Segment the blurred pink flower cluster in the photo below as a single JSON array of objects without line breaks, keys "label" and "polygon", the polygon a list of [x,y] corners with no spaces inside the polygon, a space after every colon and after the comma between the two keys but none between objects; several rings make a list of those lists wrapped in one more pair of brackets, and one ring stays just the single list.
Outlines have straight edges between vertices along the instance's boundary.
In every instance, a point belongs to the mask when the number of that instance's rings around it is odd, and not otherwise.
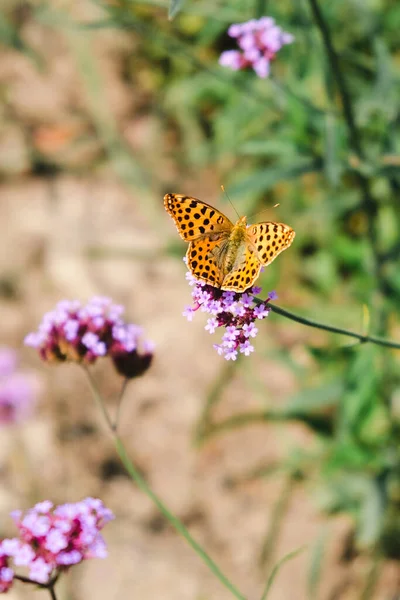
[{"label": "blurred pink flower cluster", "polygon": [[143,339],[143,329],[135,324],[127,323],[123,320],[124,307],[113,303],[112,299],[105,297],[95,296],[88,301],[86,305],[82,305],[78,300],[63,300],[56,305],[55,309],[45,314],[37,331],[26,335],[25,344],[37,348],[42,359],[50,362],[59,361],[71,361],[86,364],[92,364],[100,357],[108,356],[112,359],[117,370],[120,374],[130,378],[143,374],[149,367],[152,361],[154,345],[149,341]]},{"label": "blurred pink flower cluster", "polygon": [[29,580],[43,585],[47,584],[62,571],[89,558],[105,558],[107,554],[105,543],[100,533],[105,524],[114,518],[113,513],[105,507],[101,500],[89,497],[79,502],[60,505],[56,507],[49,501],[40,502],[24,514],[20,511],[14,511],[11,515],[14,520],[19,531],[19,536],[11,539],[3,539],[0,543],[0,592],[6,592],[11,587],[14,577],[18,578],[13,569],[9,566],[11,559],[16,567],[27,567],[29,575]]},{"label": "blurred pink flower cluster", "polygon": [[260,78],[264,78],[268,76],[270,72],[270,64],[282,46],[293,42],[294,38],[290,33],[285,32],[277,25],[272,17],[263,17],[257,20],[253,19],[244,23],[231,25],[228,30],[228,35],[233,38],[236,38],[238,46],[242,50],[231,50],[223,52],[220,57],[219,63],[234,70],[241,70],[251,66]]},{"label": "blurred pink flower cluster", "polygon": [[9,348],[0,348],[0,425],[6,425],[19,422],[30,415],[35,402],[38,390],[38,381],[31,375],[19,370],[18,363],[17,353],[13,350]]}]

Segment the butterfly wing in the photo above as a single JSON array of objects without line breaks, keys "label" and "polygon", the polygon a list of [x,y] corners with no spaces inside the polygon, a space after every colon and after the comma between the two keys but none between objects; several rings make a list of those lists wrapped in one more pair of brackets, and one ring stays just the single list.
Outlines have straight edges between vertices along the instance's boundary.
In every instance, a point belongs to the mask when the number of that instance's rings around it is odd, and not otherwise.
[{"label": "butterfly wing", "polygon": [[193,197],[173,193],[164,195],[164,206],[173,219],[180,235],[186,241],[196,240],[208,234],[217,234],[223,232],[231,232],[233,225],[229,219],[219,211],[213,207]]},{"label": "butterfly wing", "polygon": [[294,230],[286,224],[270,222],[258,223],[260,224],[249,225],[246,230],[248,243],[256,254],[261,264],[265,266],[271,263],[279,254],[290,246],[295,236]]},{"label": "butterfly wing", "polygon": [[186,255],[187,261],[187,266],[195,277],[215,287],[221,287],[224,277],[223,265],[225,256],[228,248],[229,236],[229,232],[221,232],[208,235],[203,235],[199,238],[190,242]]},{"label": "butterfly wing", "polygon": [[221,285],[222,290],[239,292],[243,292],[250,287],[251,287],[259,275],[262,264],[252,245],[245,243],[244,242],[238,250],[237,256],[233,267],[229,273],[225,276]]},{"label": "butterfly wing", "polygon": [[259,224],[251,225],[246,228],[246,237],[245,241],[238,250],[238,254],[232,269],[225,277],[222,282],[221,289],[239,292],[243,292],[254,284],[259,275],[262,266],[270,264],[278,255],[281,252],[290,246],[295,236],[293,229],[283,223],[265,222]]}]

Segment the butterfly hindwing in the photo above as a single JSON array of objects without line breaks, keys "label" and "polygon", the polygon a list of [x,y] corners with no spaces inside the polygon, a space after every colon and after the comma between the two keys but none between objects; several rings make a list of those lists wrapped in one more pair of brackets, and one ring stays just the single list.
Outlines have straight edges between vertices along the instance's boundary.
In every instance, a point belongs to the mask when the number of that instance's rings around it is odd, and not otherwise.
[{"label": "butterfly hindwing", "polygon": [[279,254],[290,246],[295,236],[294,230],[290,227],[282,223],[266,222],[258,224],[249,225],[246,230],[248,242],[256,253],[262,265],[265,266],[271,263]]},{"label": "butterfly hindwing", "polygon": [[258,278],[260,271],[262,265],[257,254],[249,244],[244,244],[232,269],[224,278],[221,287],[221,289],[228,291],[244,292],[247,289],[252,286],[256,279]]},{"label": "butterfly hindwing", "polygon": [[164,206],[173,219],[180,235],[186,241],[190,241],[195,240],[205,235],[222,232],[228,232],[232,230],[233,225],[229,219],[219,211],[211,206],[195,198],[179,194],[170,193],[164,196]]},{"label": "butterfly hindwing", "polygon": [[190,242],[186,255],[188,267],[194,276],[215,287],[220,287],[223,280],[223,271],[221,266],[228,241],[228,234],[224,232],[219,233],[214,233],[209,236],[205,235],[198,239]]}]

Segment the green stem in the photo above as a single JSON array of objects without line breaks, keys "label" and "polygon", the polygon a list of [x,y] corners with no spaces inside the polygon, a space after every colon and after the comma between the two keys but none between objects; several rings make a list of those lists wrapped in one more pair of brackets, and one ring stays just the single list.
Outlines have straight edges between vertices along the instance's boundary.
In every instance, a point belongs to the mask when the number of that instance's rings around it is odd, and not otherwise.
[{"label": "green stem", "polygon": [[268,303],[268,307],[274,312],[289,319],[308,326],[319,329],[339,334],[356,339],[363,343],[368,342],[378,345],[390,348],[400,349],[400,342],[391,341],[384,338],[362,334],[345,329],[324,324],[295,314],[274,304]]},{"label": "green stem", "polygon": [[[351,98],[341,67],[338,55],[334,47],[329,28],[319,7],[318,0],[309,0],[310,7],[316,24],[321,34],[327,55],[342,103],[344,117],[349,134],[349,139],[351,148],[360,159],[364,161],[365,155],[362,146],[360,133],[356,124]],[[357,171],[356,176],[363,195],[363,207],[368,217],[368,233],[375,258],[375,273],[381,292],[384,292],[384,281],[381,273],[380,264],[380,255],[375,227],[376,217],[378,206],[376,201],[372,194],[369,179]]]},{"label": "green stem", "polygon": [[333,44],[329,29],[324,19],[317,0],[309,0],[310,5],[316,24],[320,31],[325,47],[326,51],[343,105],[343,112],[350,136],[350,142],[354,151],[360,158],[364,157],[361,145],[359,133],[355,121],[351,99],[344,77],[342,73],[338,57]]},{"label": "green stem", "polygon": [[126,377],[123,382],[120,393],[118,399],[116,416],[115,417],[115,421],[113,426],[113,430],[116,431],[118,430],[119,418],[120,420],[121,407],[126,389],[130,379]]},{"label": "green stem", "polygon": [[103,401],[103,399],[98,391],[97,386],[90,370],[88,367],[84,366],[84,369],[87,375],[89,384],[91,390],[95,400],[103,416],[110,431],[114,432],[114,424],[113,424]]},{"label": "green stem", "polygon": [[267,0],[255,0],[255,5],[254,10],[255,14],[255,18],[258,19],[265,15],[266,14],[267,6]]},{"label": "green stem", "polygon": [[187,529],[179,519],[173,515],[160,499],[152,490],[131,461],[121,440],[116,432],[105,408],[103,399],[91,374],[89,369],[84,369],[88,375],[89,385],[97,403],[100,407],[103,415],[110,430],[116,450],[126,470],[132,479],[137,485],[141,491],[149,497],[161,513],[173,526],[176,530],[186,541],[225,587],[231,592],[233,596],[239,600],[245,600],[245,598],[227,578],[211,558],[196,541],[191,535]]}]

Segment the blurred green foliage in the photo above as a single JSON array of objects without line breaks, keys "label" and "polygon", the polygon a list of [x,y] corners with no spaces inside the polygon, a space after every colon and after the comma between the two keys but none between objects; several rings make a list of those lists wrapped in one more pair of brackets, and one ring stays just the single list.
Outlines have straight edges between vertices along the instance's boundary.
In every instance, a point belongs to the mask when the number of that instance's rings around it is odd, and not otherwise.
[{"label": "blurred green foliage", "polygon": [[[354,134],[344,113],[344,99],[312,6],[316,1],[221,0],[151,1],[116,0],[96,3],[102,13],[97,21],[62,24],[84,34],[105,28],[120,28],[132,38],[132,49],[125,54],[124,79],[138,92],[141,109],[156,112],[163,125],[161,136],[168,137],[170,152],[183,174],[211,169],[224,184],[240,213],[253,214],[280,202],[279,219],[293,225],[297,235],[283,272],[272,266],[269,276],[287,305],[328,323],[399,339],[400,274],[399,267],[400,237],[400,44],[400,4],[392,0],[340,0],[318,3],[338,59],[354,118]],[[301,391],[278,411],[263,410],[269,403],[261,387],[263,411],[224,423],[213,423],[212,412],[233,375],[232,366],[227,366],[211,393],[201,423],[200,440],[218,431],[259,421],[302,422],[313,435],[308,450],[295,449],[279,467],[317,490],[316,498],[327,513],[347,512],[354,520],[353,550],[400,559],[400,352],[365,344],[342,345],[333,335],[317,348],[311,341],[306,349],[310,367],[298,366],[290,351],[274,348],[269,355],[294,369]],[[253,72],[232,72],[217,65],[220,53],[235,46],[225,32],[232,22],[241,22],[263,14],[273,16],[281,27],[295,36],[295,42],[283,49],[272,64],[272,78],[259,80]],[[0,20],[1,43],[32,53],[20,35],[18,15],[9,7]],[[30,4],[33,18],[55,25],[61,18],[50,1]],[[157,182],[166,190],[197,195],[195,189],[181,189],[180,180],[171,178]],[[113,127],[105,131],[105,145],[114,158],[117,134]],[[240,361],[238,370],[248,369],[248,361]]]}]

